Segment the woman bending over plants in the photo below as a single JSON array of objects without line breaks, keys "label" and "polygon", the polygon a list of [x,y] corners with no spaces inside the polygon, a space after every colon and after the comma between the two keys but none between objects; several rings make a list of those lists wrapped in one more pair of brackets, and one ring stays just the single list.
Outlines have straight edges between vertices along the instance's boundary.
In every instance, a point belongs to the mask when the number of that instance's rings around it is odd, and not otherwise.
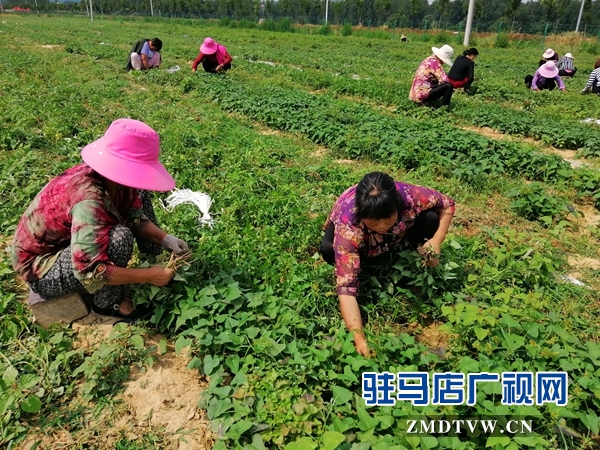
[{"label": "woman bending over plants", "polygon": [[134,238],[141,252],[156,255],[164,249],[179,254],[188,250],[185,242],[161,230],[157,225],[148,190],[167,191],[176,185],[158,159],[160,151],[158,134],[146,124],[133,119],[119,119],[111,124],[104,136],[83,148],[81,154],[84,162],[69,169],[50,181],[38,194],[26,210],[17,227],[12,248],[12,262],[15,270],[27,283],[33,291],[46,300],[74,293],[92,293],[92,309],[97,313],[132,319],[142,315],[141,308],[135,311],[132,302],[126,295],[126,284],[149,283],[158,286],[166,286],[174,275],[174,270],[157,266],[141,269],[126,268],[133,251]]},{"label": "woman bending over plants", "polygon": [[480,52],[475,48],[469,48],[463,52],[463,54],[457,57],[448,75],[448,80],[452,85],[454,89],[464,88],[466,92],[470,87],[474,79],[474,61]]},{"label": "woman bending over plants", "polygon": [[554,62],[551,60],[544,64],[535,72],[534,76],[529,75],[525,76],[525,85],[535,91],[547,89],[552,90],[558,86],[558,89],[565,93],[565,87],[564,83],[559,75],[559,71]]},{"label": "woman bending over plants", "polygon": [[433,54],[421,62],[416,72],[409,95],[409,99],[420,104],[427,104],[441,98],[444,106],[449,107],[453,92],[453,86],[448,80],[448,78],[442,66],[442,62],[452,66],[452,57],[454,50],[449,45],[445,45],[440,48],[432,47]]},{"label": "woman bending over plants", "polygon": [[336,282],[342,316],[347,327],[354,332],[354,340],[357,351],[366,356],[370,353],[362,329],[362,320],[357,301],[361,265],[369,259],[389,251],[403,241],[414,247],[420,246],[418,251],[424,256],[426,265],[432,267],[437,265],[441,245],[444,240],[455,210],[455,205],[452,199],[441,193],[428,188],[395,181],[388,175],[380,172],[366,174],[358,184],[349,188],[339,197],[324,226],[325,233],[319,251],[326,262],[335,266]]},{"label": "woman bending over plants", "polygon": [[212,73],[220,73],[226,71],[231,68],[232,57],[224,46],[215,42],[213,38],[207,37],[200,47],[200,51],[197,57],[192,64],[192,72],[196,72],[198,64],[202,63],[205,72]]},{"label": "woman bending over plants", "polygon": [[162,41],[158,38],[151,39],[142,39],[135,43],[130,53],[126,67],[126,70],[147,70],[160,67],[161,61],[161,56],[160,52],[162,49]]},{"label": "woman bending over plants", "polygon": [[594,70],[590,74],[588,81],[582,92],[582,93],[586,93],[589,91],[596,94],[600,94],[600,59],[597,59],[594,65]]}]

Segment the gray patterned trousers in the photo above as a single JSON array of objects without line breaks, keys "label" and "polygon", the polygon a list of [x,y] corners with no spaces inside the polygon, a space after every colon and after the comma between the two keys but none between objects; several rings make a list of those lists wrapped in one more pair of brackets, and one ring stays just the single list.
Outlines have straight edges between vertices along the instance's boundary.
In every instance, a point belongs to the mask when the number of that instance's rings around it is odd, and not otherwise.
[{"label": "gray patterned trousers", "polygon": [[[58,297],[72,293],[87,294],[86,290],[78,279],[74,276],[71,255],[71,246],[64,248],[50,270],[39,280],[30,285],[31,289],[42,297],[48,299]],[[123,225],[114,225],[109,232],[109,242],[107,250],[107,255],[113,264],[120,267],[126,267],[133,253],[133,243],[135,239],[141,253],[156,256],[162,252],[162,246],[143,238],[135,238],[131,230]],[[94,293],[92,300],[95,305],[101,308],[112,308],[119,305],[126,297],[126,285],[104,285],[101,289]],[[156,217],[152,205],[150,195],[147,191],[139,191],[142,200],[144,214],[156,225]]]}]

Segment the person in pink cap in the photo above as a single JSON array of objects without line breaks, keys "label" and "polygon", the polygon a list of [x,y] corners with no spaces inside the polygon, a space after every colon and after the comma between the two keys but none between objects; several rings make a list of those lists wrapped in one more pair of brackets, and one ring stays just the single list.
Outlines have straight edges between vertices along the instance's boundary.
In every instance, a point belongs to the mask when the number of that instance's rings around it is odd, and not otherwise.
[{"label": "person in pink cap", "polygon": [[565,93],[565,86],[559,74],[559,70],[556,66],[554,61],[550,60],[541,66],[540,66],[533,76],[529,75],[525,76],[525,85],[533,90],[545,90],[543,89],[553,90],[558,86],[559,90]]},{"label": "person in pink cap", "polygon": [[232,58],[225,47],[215,42],[213,38],[207,37],[200,47],[200,51],[198,57],[192,62],[192,72],[196,72],[198,64],[202,63],[205,72],[214,73],[221,73],[231,68],[231,64]]},{"label": "person in pink cap", "polygon": [[166,286],[174,275],[173,270],[157,266],[146,268],[127,268],[133,249],[133,241],[137,241],[140,252],[157,256],[163,249],[179,254],[188,251],[187,243],[158,229],[148,190],[169,191],[176,183],[159,161],[159,136],[152,128],[140,121],[129,119],[118,119],[112,123],[102,137],[83,148],[81,154],[84,162],[69,169],[50,181],[36,196],[23,215],[16,229],[12,249],[12,262],[14,270],[24,279],[34,293],[47,300],[75,293],[91,295],[92,309],[97,313],[132,319],[141,316],[142,310],[135,311],[131,300],[126,297],[126,284],[149,283],[158,286]]}]

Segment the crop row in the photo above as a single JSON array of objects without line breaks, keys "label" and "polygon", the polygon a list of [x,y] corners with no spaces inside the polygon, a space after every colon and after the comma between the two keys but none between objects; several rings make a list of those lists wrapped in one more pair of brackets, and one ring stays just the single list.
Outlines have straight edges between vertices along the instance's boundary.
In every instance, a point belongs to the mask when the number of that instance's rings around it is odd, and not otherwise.
[{"label": "crop row", "polygon": [[[495,85],[493,81],[484,80],[479,87],[478,92],[475,96],[461,99],[453,109],[453,115],[477,126],[488,126],[507,134],[529,137],[541,140],[545,143],[558,148],[580,150],[582,155],[588,157],[593,156],[600,157],[600,129],[584,123],[577,122],[577,118],[587,109],[587,105],[582,105],[577,113],[567,113],[563,107],[546,104],[550,101],[545,93],[539,94],[535,97],[522,92],[516,104],[523,106],[506,108],[497,103],[507,101],[506,97],[512,90],[500,85]],[[261,78],[282,76],[286,79],[310,89],[325,89],[332,94],[356,96],[387,105],[394,105],[404,114],[410,114],[414,107],[407,98],[407,82],[399,86],[397,81],[389,78],[365,79],[353,78],[348,74],[331,74],[324,71],[309,69],[299,70],[287,67],[265,67],[258,64],[251,64],[246,69],[251,73],[260,74]],[[548,112],[549,108],[554,110],[552,116]]]},{"label": "crop row", "polygon": [[372,110],[364,106],[294,90],[257,84],[250,85],[235,78],[198,77],[184,80],[184,90],[196,89],[211,96],[223,109],[240,113],[274,128],[305,134],[314,142],[328,146],[346,157],[385,160],[408,169],[415,169],[421,166],[432,166],[475,186],[482,186],[486,181],[488,175],[503,175],[523,177],[528,180],[562,184],[574,188],[579,195],[591,195],[600,206],[600,173],[591,169],[573,169],[558,156],[536,153],[517,143],[493,141],[433,120],[401,119]]},{"label": "crop row", "polygon": [[[196,356],[189,364],[211,378],[201,403],[222,439],[214,448],[238,448],[251,442],[257,448],[361,449],[454,448],[458,449],[493,448],[548,448],[555,437],[551,426],[560,422],[581,431],[598,432],[600,401],[592,395],[600,386],[600,349],[596,343],[583,341],[566,332],[551,292],[558,288],[566,296],[565,285],[557,286],[553,274],[556,265],[541,248],[533,249],[513,232],[491,235],[499,241],[493,258],[479,260],[481,242],[476,238],[455,243],[445,254],[452,262],[440,271],[427,272],[410,252],[404,252],[399,263],[402,268],[379,280],[383,285],[374,290],[379,302],[402,302],[407,292],[397,287],[411,278],[415,287],[434,290],[425,301],[437,304],[449,322],[448,330],[458,336],[448,357],[441,360],[410,335],[381,332],[370,337],[376,355],[369,360],[355,354],[351,335],[326,318],[302,314],[306,306],[299,291],[293,290],[282,296],[275,295],[271,288],[248,291],[230,276],[222,274],[210,280],[202,287],[176,285],[169,291],[161,289],[153,300],[158,310],[152,321],[162,330],[181,334],[174,345],[177,350],[191,345]],[[461,418],[482,415],[516,415],[536,419],[536,433],[510,446],[479,436],[461,442],[457,437],[425,436],[414,439],[404,433],[403,423],[406,418],[442,414],[441,407],[416,408],[407,402],[393,407],[366,408],[360,396],[359,372],[383,370],[394,372],[409,370],[483,372],[498,373],[509,370],[568,370],[578,395],[567,408],[545,407],[543,412],[531,406],[499,406],[499,386],[490,386],[480,390],[476,407],[445,407],[443,413]],[[416,308],[425,299],[411,299],[411,307]],[[469,302],[461,300],[467,295],[472,296]],[[149,298],[144,290],[139,297]],[[580,384],[584,371],[586,382]]]}]

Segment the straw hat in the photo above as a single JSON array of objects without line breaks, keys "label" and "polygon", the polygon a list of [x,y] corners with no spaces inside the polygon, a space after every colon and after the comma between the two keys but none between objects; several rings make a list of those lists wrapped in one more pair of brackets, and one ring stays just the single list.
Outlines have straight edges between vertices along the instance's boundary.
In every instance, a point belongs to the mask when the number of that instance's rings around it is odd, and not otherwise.
[{"label": "straw hat", "polygon": [[555,52],[550,48],[549,48],[543,53],[542,57],[546,59],[549,58],[551,58],[553,56]]},{"label": "straw hat", "polygon": [[445,63],[451,66],[453,64],[452,59],[452,58],[454,51],[452,47],[448,45],[445,45],[440,48],[434,47],[431,48],[433,53],[440,59]]},{"label": "straw hat", "polygon": [[573,55],[570,53],[566,53],[564,56],[564,57],[572,59],[574,59]]},{"label": "straw hat", "polygon": [[159,191],[167,191],[175,187],[175,182],[158,159],[160,151],[159,136],[153,129],[143,122],[131,119],[118,119],[112,123],[102,137],[83,148],[81,154],[84,161],[95,171],[106,178],[121,185],[139,189]]}]

